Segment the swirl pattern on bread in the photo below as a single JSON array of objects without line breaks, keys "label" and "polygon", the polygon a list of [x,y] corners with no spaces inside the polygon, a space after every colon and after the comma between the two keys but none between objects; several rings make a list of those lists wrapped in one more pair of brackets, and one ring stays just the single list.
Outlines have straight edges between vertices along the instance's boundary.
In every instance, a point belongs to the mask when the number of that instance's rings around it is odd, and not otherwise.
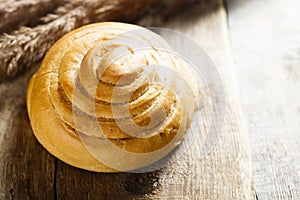
[{"label": "swirl pattern on bread", "polygon": [[[170,47],[162,38],[147,29],[133,25],[121,23],[110,22],[88,25],[71,32],[59,40],[47,53],[38,72],[34,75],[28,87],[27,102],[28,111],[34,133],[41,144],[51,153],[68,164],[88,170],[102,172],[113,172],[118,170],[100,161],[91,152],[84,141],[92,141],[90,145],[92,149],[105,140],[119,149],[136,154],[152,153],[169,146],[163,153],[158,153],[153,160],[145,163],[149,164],[158,160],[177,146],[183,138],[190,123],[197,104],[197,89],[185,61],[178,56],[170,53]],[[129,163],[126,169],[134,169],[144,166],[133,163],[143,162],[142,157]],[[187,85],[178,86],[179,77],[186,81]],[[103,150],[99,150],[109,156],[114,157],[114,153]],[[162,66],[167,66],[172,70],[166,74]]]}]

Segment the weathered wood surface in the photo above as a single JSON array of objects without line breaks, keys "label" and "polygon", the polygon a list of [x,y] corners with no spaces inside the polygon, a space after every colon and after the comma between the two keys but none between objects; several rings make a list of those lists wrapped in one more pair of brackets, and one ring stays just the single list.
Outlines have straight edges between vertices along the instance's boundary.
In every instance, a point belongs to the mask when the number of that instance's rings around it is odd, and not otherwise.
[{"label": "weathered wood surface", "polygon": [[294,199],[300,199],[300,102],[300,9],[300,0],[272,0],[268,1],[254,0],[228,0],[229,23],[229,27],[231,38],[232,48],[235,64],[234,70],[238,76],[239,90],[243,112],[246,116],[248,127],[253,160],[254,176],[254,185],[257,193],[258,199],[268,199],[272,200],[281,199],[287,200]]},{"label": "weathered wood surface", "polygon": [[50,199],[46,197],[54,197],[55,158],[52,156],[38,143],[33,134],[28,120],[25,101],[26,90],[28,81],[34,70],[10,83],[4,83],[0,85],[0,167],[0,199],[24,199],[28,198],[45,199]]},{"label": "weathered wood surface", "polygon": [[[215,62],[223,78],[227,96],[226,115],[223,130],[218,141],[210,153],[203,159],[199,153],[199,138],[192,138],[188,136],[183,144],[186,149],[185,154],[178,160],[168,165],[163,169],[158,171],[140,174],[132,174],[126,173],[110,174],[94,173],[77,169],[63,163],[47,153],[36,141],[31,130],[26,112],[25,100],[26,88],[31,72],[14,80],[10,83],[1,83],[0,88],[0,144],[0,198],[29,199],[253,199],[251,163],[248,150],[247,133],[244,129],[240,114],[232,70],[232,66],[228,40],[228,35],[225,9],[221,1],[217,1],[206,6],[196,6],[163,23],[158,20],[150,21],[152,25],[159,25],[181,31],[191,37],[197,42],[204,47]],[[191,140],[195,141],[189,146]]]}]

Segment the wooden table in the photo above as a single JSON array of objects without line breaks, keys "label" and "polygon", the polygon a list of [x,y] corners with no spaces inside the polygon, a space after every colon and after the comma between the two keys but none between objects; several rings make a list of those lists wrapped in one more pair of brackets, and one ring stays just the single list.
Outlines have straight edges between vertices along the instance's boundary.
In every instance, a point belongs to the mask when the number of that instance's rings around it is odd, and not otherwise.
[{"label": "wooden table", "polygon": [[230,0],[227,2],[230,37],[232,49],[232,54],[235,62],[234,69],[239,85],[239,92],[243,111],[248,129],[252,154],[252,158],[254,178],[254,186],[259,199],[300,199],[300,11],[300,2],[297,0],[270,0],[266,1],[254,0]]},{"label": "wooden table", "polygon": [[211,152],[204,159],[197,154],[199,140],[187,136],[186,141],[196,140],[190,147],[185,141],[187,152],[184,157],[160,170],[152,172],[139,174],[124,173],[110,174],[94,173],[78,169],[65,164],[48,153],[36,140],[31,129],[26,110],[25,97],[28,80],[38,67],[38,65],[13,81],[0,83],[0,199],[194,199],[255,199],[255,191],[259,199],[300,199],[300,161],[298,160],[300,152],[300,125],[299,121],[300,109],[299,102],[300,76],[298,68],[300,64],[299,48],[296,42],[300,41],[299,30],[300,4],[295,0],[244,1],[232,0],[224,3],[220,0],[216,0],[204,5],[202,4],[186,9],[164,22],[153,16],[140,20],[142,25],[167,27],[184,33],[204,48],[215,63],[222,77],[226,96],[226,115],[220,139]]}]

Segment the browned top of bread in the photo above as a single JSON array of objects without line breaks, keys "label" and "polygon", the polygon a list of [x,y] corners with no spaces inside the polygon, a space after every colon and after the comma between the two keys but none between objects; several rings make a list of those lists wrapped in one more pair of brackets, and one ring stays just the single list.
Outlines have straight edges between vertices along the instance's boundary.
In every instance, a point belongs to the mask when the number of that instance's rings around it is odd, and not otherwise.
[{"label": "browned top of bread", "polygon": [[[113,172],[121,169],[130,170],[145,166],[161,158],[177,146],[182,139],[190,122],[192,113],[196,106],[196,86],[191,74],[184,61],[177,56],[159,49],[169,48],[168,44],[160,37],[146,29],[133,25],[121,23],[108,22],[89,25],[73,31],[61,38],[49,51],[45,57],[39,70],[33,77],[28,87],[27,100],[28,111],[34,133],[39,141],[49,152],[70,165],[89,170],[103,172]],[[178,90],[175,79],[171,81],[171,87],[164,86],[158,67],[151,68],[152,65],[163,65],[167,66],[186,80],[189,86],[183,86],[184,97],[180,97],[176,94]],[[115,167],[110,163],[122,163]],[[192,101],[188,105],[187,100]],[[122,159],[121,155],[127,157]],[[112,147],[106,148],[107,145]]]}]

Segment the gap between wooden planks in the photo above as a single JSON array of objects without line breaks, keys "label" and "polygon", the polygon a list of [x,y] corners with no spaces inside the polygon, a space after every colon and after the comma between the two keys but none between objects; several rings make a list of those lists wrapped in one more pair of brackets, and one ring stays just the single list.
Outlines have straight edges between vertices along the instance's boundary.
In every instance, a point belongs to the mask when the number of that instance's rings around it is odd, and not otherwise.
[{"label": "gap between wooden planks", "polygon": [[0,138],[1,145],[0,158],[1,175],[0,197],[21,199],[26,198],[51,199],[106,199],[110,198],[127,199],[224,199],[253,199],[252,176],[250,157],[246,131],[245,131],[240,114],[238,98],[236,94],[236,86],[231,69],[232,65],[227,32],[226,12],[221,1],[212,1],[205,6],[201,5],[172,17],[164,23],[154,19],[140,23],[154,26],[158,25],[171,28],[182,32],[196,41],[207,51],[216,64],[222,76],[226,92],[227,99],[225,120],[220,139],[210,153],[204,159],[198,155],[198,148],[199,138],[191,138],[187,136],[186,141],[194,140],[193,144],[189,146],[187,142],[183,143],[186,147],[186,154],[177,161],[167,166],[163,170],[141,174],[131,174],[127,173],[109,174],[94,173],[77,169],[63,163],[47,153],[37,142],[32,133],[26,113],[25,102],[26,86],[31,72],[19,78],[14,83],[0,84],[1,115]]}]

